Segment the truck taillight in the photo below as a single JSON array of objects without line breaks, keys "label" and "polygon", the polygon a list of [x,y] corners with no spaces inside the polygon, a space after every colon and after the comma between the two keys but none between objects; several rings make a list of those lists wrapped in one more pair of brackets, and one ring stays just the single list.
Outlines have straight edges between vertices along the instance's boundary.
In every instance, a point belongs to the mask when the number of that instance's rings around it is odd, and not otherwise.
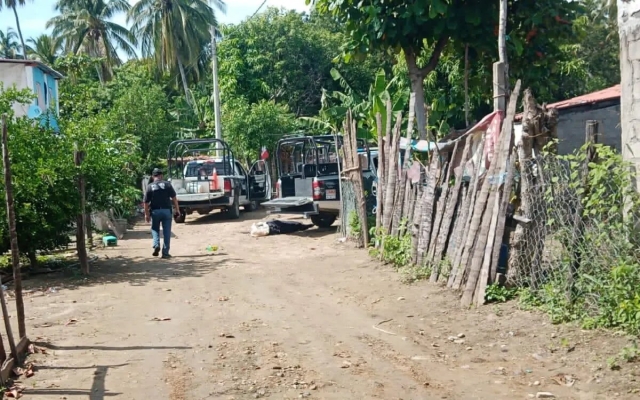
[{"label": "truck taillight", "polygon": [[278,181],[276,183],[275,198],[280,198],[281,196],[281,192],[280,194],[281,188],[281,181],[279,178]]},{"label": "truck taillight", "polygon": [[322,194],[323,185],[322,182],[318,181],[315,177],[312,183],[313,197],[314,200],[321,200]]},{"label": "truck taillight", "polygon": [[232,185],[230,180],[228,179],[224,179],[224,191],[225,193],[229,193],[232,192]]}]

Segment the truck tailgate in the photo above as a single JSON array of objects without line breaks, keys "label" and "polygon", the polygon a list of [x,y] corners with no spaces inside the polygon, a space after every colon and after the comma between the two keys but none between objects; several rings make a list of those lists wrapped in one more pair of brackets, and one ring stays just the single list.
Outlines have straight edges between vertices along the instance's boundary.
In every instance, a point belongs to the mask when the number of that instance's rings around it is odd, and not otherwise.
[{"label": "truck tailgate", "polygon": [[263,206],[271,208],[278,208],[280,209],[285,208],[298,207],[313,203],[313,199],[308,197],[303,197],[291,196],[293,197],[278,198],[262,203]]}]

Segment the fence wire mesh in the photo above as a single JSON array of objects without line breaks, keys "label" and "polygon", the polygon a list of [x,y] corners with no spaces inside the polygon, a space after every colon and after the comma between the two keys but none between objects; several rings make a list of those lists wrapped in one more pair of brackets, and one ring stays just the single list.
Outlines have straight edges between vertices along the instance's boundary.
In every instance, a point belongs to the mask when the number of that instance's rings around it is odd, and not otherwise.
[{"label": "fence wire mesh", "polygon": [[599,147],[595,149],[596,157],[591,162],[581,153],[569,156],[545,155],[520,166],[521,173],[517,183],[522,194],[516,208],[529,222],[515,224],[511,232],[508,281],[515,286],[527,288],[534,299],[569,315],[557,315],[557,318],[591,320],[598,325],[610,325],[597,320],[601,318],[611,318],[613,307],[619,310],[625,308],[620,303],[626,300],[640,302],[637,296],[640,283],[640,264],[639,239],[636,224],[640,217],[638,197],[632,185],[633,176],[616,155],[609,148]]}]

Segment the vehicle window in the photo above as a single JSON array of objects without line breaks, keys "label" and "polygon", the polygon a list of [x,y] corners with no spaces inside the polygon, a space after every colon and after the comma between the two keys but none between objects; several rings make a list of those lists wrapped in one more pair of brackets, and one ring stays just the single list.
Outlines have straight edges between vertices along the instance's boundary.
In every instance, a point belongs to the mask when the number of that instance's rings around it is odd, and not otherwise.
[{"label": "vehicle window", "polygon": [[216,170],[217,174],[222,175],[228,174],[233,171],[231,171],[231,166],[228,162],[227,165],[226,171],[222,162],[205,162],[201,163],[193,162],[188,162],[186,170],[185,177],[198,177],[196,176],[208,177],[212,175],[214,167]]},{"label": "vehicle window", "polygon": [[303,147],[304,141],[293,141],[289,142],[280,143],[279,151],[277,155],[280,173],[282,176],[298,174],[302,172],[302,166],[304,163],[304,151]]},{"label": "vehicle window", "polygon": [[[281,176],[301,174],[303,169],[304,165],[313,164],[317,164],[317,172],[319,176],[336,175],[339,169],[338,162],[343,163],[343,159],[342,140],[339,139],[338,148],[337,150],[335,139],[326,137],[320,138],[315,137],[313,141],[308,139],[293,140],[280,143],[278,155],[278,165]],[[361,154],[362,170],[367,171],[371,169],[366,154]],[[362,149],[365,145],[364,140],[358,139],[358,147]]]},{"label": "vehicle window", "polygon": [[236,161],[235,166],[235,174],[240,176],[244,176],[246,175],[244,171],[244,169],[240,163]]}]

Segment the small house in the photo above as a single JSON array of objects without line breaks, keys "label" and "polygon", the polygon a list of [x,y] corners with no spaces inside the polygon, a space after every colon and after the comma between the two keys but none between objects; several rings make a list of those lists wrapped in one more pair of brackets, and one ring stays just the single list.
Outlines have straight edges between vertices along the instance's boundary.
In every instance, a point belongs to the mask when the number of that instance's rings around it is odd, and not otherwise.
[{"label": "small house", "polygon": [[[568,154],[581,147],[585,142],[585,136],[586,122],[590,120],[598,121],[598,129],[597,142],[611,147],[621,152],[620,99],[620,84],[615,86],[599,91],[547,105],[547,108],[555,108],[558,112],[558,124],[557,128],[558,144],[558,154]],[[521,113],[516,118],[514,129],[517,137],[521,130]]]},{"label": "small house", "polygon": [[47,125],[51,126],[54,130],[58,130],[57,117],[59,114],[59,90],[58,81],[64,76],[42,62],[32,60],[0,59],[0,81],[5,89],[14,86],[18,89],[31,89],[36,96],[33,102],[27,105],[19,104],[14,104],[13,109],[17,117],[27,116],[34,119],[38,118],[43,126]]}]

